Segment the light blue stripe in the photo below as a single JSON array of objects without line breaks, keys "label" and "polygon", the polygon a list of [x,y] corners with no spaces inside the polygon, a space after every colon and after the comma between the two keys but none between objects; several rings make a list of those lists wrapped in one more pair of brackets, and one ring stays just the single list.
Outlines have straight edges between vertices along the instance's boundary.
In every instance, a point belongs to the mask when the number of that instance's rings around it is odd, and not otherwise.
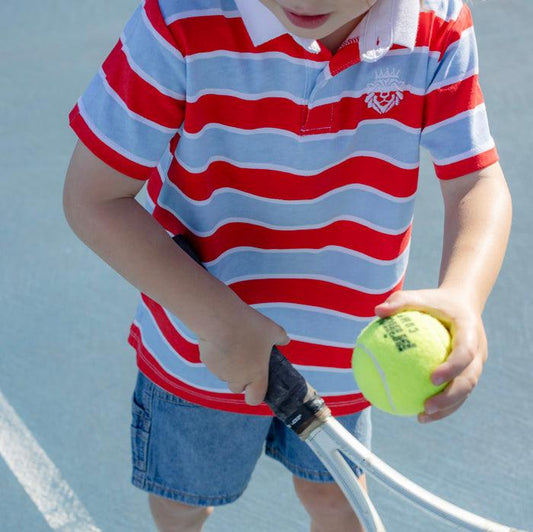
[{"label": "light blue stripe", "polygon": [[[310,95],[305,91],[314,86],[314,82],[324,71],[317,68],[317,64],[294,60],[280,54],[278,57],[240,55],[230,56],[221,54],[193,58],[188,65],[190,82],[188,94],[188,99],[195,100],[198,94],[211,90],[225,90],[242,93],[244,98],[248,95],[255,95],[271,92],[282,92],[292,96],[295,101]],[[376,75],[381,75],[388,69],[398,71],[400,80],[418,94],[424,94],[427,86],[427,71],[434,72],[438,64],[438,56],[428,54],[426,50],[419,50],[407,55],[393,55],[382,58],[378,67],[374,64],[360,63],[336,75],[323,86],[319,88],[319,98],[338,98],[339,91],[344,92],[348,90],[356,96],[365,94],[370,84],[376,80]]]},{"label": "light blue stripe", "polygon": [[155,164],[160,158],[164,149],[172,138],[173,133],[165,133],[133,118],[106,90],[102,78],[97,73],[81,98],[84,108],[89,117],[92,124],[112,141],[130,153]]},{"label": "light blue stripe", "polygon": [[300,203],[288,201],[271,201],[260,197],[241,194],[232,189],[227,189],[213,196],[208,204],[191,203],[180,191],[170,185],[164,188],[159,198],[159,203],[173,213],[196,234],[211,234],[218,226],[236,219],[284,229],[321,227],[337,219],[346,219],[381,228],[391,233],[398,233],[406,229],[411,222],[414,206],[414,198],[404,203],[393,202],[366,189],[341,189],[313,203]]},{"label": "light blue stripe", "polygon": [[[190,365],[180,358],[164,339],[155,324],[152,317],[147,311],[143,304],[140,304],[137,312],[136,321],[142,332],[143,341],[157,361],[169,372],[193,386],[223,393],[230,392],[225,383],[216,377],[202,364]],[[357,393],[357,387],[350,372],[341,373],[334,371],[328,371],[327,367],[323,371],[300,369],[304,376],[319,393],[327,392],[340,394]]]},{"label": "light blue stripe", "polygon": [[484,108],[476,110],[473,114],[468,114],[460,119],[448,123],[427,133],[423,133],[421,139],[421,144],[424,148],[428,149],[432,156],[437,161],[470,152],[476,147],[483,147],[490,143],[492,138],[490,132],[486,110]]},{"label": "light blue stripe", "polygon": [[250,95],[259,94],[271,91],[286,93],[296,99],[306,98],[306,87],[313,86],[307,76],[317,76],[321,73],[316,68],[310,68],[303,63],[291,62],[286,57],[279,53],[276,57],[257,56],[253,59],[247,55],[227,56],[222,54],[217,56],[207,55],[199,58],[195,57],[188,64],[189,76],[188,99],[196,99],[198,94],[215,90],[225,90],[239,92]]},{"label": "light blue stripe", "polygon": [[[369,322],[370,318],[359,318],[346,316],[340,313],[331,314],[325,310],[278,304],[260,304],[251,306],[284,328],[290,336],[309,339],[309,341],[316,340],[319,344],[340,346],[353,347],[360,332]],[[168,314],[173,326],[191,341],[197,341],[197,336],[191,331],[175,316]],[[216,273],[211,270],[211,274]]]},{"label": "light blue stripe", "polygon": [[386,55],[376,63],[362,62],[342,71],[331,79],[321,90],[320,98],[327,98],[337,102],[339,93],[345,93],[348,89],[356,98],[368,93],[372,84],[376,81],[376,78],[386,76],[387,70],[390,72],[397,71],[399,81],[403,83],[404,89],[418,95],[424,95],[428,84],[428,72],[434,72],[438,64],[438,54],[429,55],[426,49],[415,49],[412,53]]},{"label": "light blue stripe", "polygon": [[159,0],[159,5],[162,13],[165,19],[172,18],[177,15],[191,11],[206,11],[216,9],[220,9],[226,12],[234,12],[237,8],[235,2],[232,0],[182,0],[178,1],[174,0]]},{"label": "light blue stripe", "polygon": [[170,50],[171,45],[166,46],[158,41],[152,30],[147,26],[143,16],[143,9],[141,4],[135,12],[125,27],[122,38],[128,53],[135,64],[145,73],[155,80],[162,86],[178,94],[185,94],[186,81],[185,64],[178,54]]},{"label": "light blue stripe", "polygon": [[367,324],[369,320],[359,320],[338,314],[330,314],[312,309],[278,306],[274,304],[267,305],[253,305],[256,309],[276,323],[282,325],[290,336],[305,339],[310,342],[316,341],[318,344],[342,346],[351,348],[355,345],[358,334]]},{"label": "light blue stripe", "polygon": [[[459,40],[449,46],[435,72],[431,86],[442,86],[449,85],[451,80],[460,80],[465,78],[465,74],[471,72],[477,72],[478,64],[477,45],[473,29],[466,31]],[[429,91],[433,88],[430,86]]]},{"label": "light blue stripe", "polygon": [[225,254],[215,262],[207,264],[209,271],[224,283],[229,284],[242,277],[256,278],[263,277],[329,278],[333,282],[351,285],[358,288],[376,293],[385,292],[398,283],[405,271],[408,259],[408,252],[404,252],[394,263],[376,264],[356,255],[351,255],[339,251],[326,249],[317,253],[306,251],[299,251],[287,252],[283,251],[269,252],[238,250]]},{"label": "light blue stripe", "polygon": [[316,139],[309,137],[302,142],[297,136],[284,134],[280,131],[256,132],[249,134],[244,130],[234,130],[215,127],[203,130],[201,135],[192,138],[186,135],[181,138],[177,152],[180,161],[189,168],[200,171],[206,168],[211,158],[215,159],[223,153],[224,157],[244,165],[253,164],[265,167],[279,166],[294,169],[295,173],[303,172],[307,174],[315,173],[331,167],[359,152],[368,152],[382,155],[397,161],[402,165],[413,166],[419,164],[419,131],[405,130],[392,123],[377,121],[363,123],[351,134],[320,136]]},{"label": "light blue stripe", "polygon": [[300,368],[298,368],[300,372],[309,383],[320,395],[324,395],[328,393],[332,394],[343,395],[359,393],[359,390],[351,372],[345,372],[341,373],[333,372],[323,372],[311,371]]}]

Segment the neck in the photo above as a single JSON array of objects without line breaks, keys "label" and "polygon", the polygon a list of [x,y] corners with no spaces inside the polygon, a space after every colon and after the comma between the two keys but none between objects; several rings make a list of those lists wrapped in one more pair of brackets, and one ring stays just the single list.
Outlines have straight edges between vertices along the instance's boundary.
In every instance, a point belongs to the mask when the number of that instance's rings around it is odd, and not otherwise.
[{"label": "neck", "polygon": [[362,15],[351,21],[342,26],[329,35],[321,39],[320,38],[320,42],[333,53],[336,53],[339,48],[342,44],[356,28],[367,13],[363,13]]}]

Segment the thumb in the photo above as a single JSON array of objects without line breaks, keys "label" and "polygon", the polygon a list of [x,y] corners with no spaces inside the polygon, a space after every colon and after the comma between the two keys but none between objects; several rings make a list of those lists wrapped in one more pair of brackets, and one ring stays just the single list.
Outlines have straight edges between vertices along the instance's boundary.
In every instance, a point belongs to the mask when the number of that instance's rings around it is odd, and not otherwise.
[{"label": "thumb", "polygon": [[281,330],[275,345],[281,346],[289,344],[291,340],[284,329],[282,327]]},{"label": "thumb", "polygon": [[392,315],[404,310],[411,309],[415,309],[420,306],[420,302],[414,291],[397,291],[391,295],[381,304],[375,307],[375,312],[378,317],[384,318]]},{"label": "thumb", "polygon": [[268,383],[268,378],[262,378],[251,383],[246,386],[244,391],[245,397],[245,401],[248,405],[253,406],[260,405],[263,401],[266,394]]}]

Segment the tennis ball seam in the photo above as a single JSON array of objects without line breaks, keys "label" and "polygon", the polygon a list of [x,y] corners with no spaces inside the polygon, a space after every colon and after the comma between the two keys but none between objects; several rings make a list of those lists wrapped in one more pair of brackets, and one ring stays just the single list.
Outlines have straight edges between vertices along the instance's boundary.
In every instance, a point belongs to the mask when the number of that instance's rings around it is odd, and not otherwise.
[{"label": "tennis ball seam", "polygon": [[385,373],[378,361],[370,349],[369,349],[362,343],[358,342],[355,347],[362,349],[369,357],[373,363],[381,378],[382,384],[384,389],[390,406],[393,412],[397,412],[396,406],[393,401],[391,391],[388,384]]}]

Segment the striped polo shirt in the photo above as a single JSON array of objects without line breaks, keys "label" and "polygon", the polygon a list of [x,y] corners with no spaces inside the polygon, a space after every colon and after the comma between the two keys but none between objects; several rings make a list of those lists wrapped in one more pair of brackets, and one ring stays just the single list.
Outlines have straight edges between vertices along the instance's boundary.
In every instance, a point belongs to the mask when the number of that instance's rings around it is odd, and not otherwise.
[{"label": "striped polo shirt", "polygon": [[[127,23],[121,37],[70,114],[71,125],[82,142],[105,163],[129,177],[147,181],[147,209],[170,235],[184,233],[197,250],[209,271],[250,305],[285,328],[292,341],[281,349],[323,397],[336,415],[352,413],[367,407],[350,370],[351,352],[359,332],[374,317],[374,307],[402,286],[407,266],[421,145],[430,152],[439,179],[454,179],[492,164],[498,160],[478,82],[478,61],[471,13],[461,0],[426,0],[420,9],[419,0],[379,0],[334,55],[319,42],[290,35],[272,13],[257,0],[144,0]],[[268,406],[246,406],[242,394],[234,394],[200,362],[196,334],[157,302],[143,294],[128,339],[136,351],[138,368],[157,385],[189,401],[220,410],[270,415]]]}]

